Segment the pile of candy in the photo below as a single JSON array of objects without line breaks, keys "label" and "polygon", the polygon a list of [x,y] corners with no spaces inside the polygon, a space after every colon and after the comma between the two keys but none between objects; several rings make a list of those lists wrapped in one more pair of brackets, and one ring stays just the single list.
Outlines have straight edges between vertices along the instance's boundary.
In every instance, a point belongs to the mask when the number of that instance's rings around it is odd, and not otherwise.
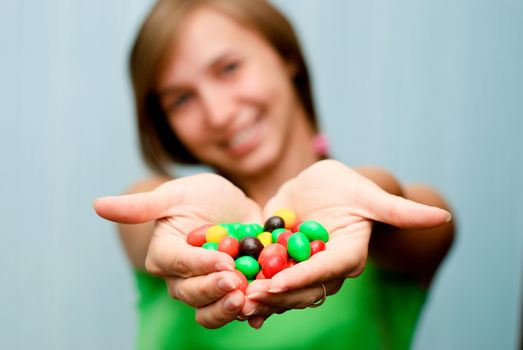
[{"label": "pile of candy", "polygon": [[235,260],[236,267],[248,280],[270,278],[282,270],[308,259],[319,251],[325,250],[329,235],[327,231],[320,223],[311,220],[301,222],[297,220],[295,213],[288,209],[279,209],[265,222],[264,227],[258,224],[224,223],[216,225],[206,225],[191,231],[187,237],[187,243],[195,246],[227,253]]}]

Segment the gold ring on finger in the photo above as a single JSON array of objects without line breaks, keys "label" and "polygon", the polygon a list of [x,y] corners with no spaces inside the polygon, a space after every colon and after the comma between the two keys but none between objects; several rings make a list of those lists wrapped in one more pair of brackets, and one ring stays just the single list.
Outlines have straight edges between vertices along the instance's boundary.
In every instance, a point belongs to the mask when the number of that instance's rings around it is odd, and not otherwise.
[{"label": "gold ring on finger", "polygon": [[327,294],[326,289],[326,288],[323,282],[321,284],[323,293],[321,298],[318,300],[314,302],[310,305],[308,306],[311,308],[316,308],[320,306],[325,302]]}]

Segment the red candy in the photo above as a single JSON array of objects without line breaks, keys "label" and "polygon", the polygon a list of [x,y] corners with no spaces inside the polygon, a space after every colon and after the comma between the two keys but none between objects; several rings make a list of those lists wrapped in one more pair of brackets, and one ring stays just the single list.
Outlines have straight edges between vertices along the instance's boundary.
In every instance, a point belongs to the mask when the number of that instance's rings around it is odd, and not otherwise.
[{"label": "red candy", "polygon": [[237,288],[245,294],[249,284],[247,279],[243,273],[236,269],[234,271],[240,280],[240,284]]},{"label": "red candy", "polygon": [[233,258],[235,258],[238,254],[240,246],[240,244],[237,239],[231,236],[226,236],[228,237],[223,238],[218,245],[218,251],[220,251],[226,253],[232,257]]},{"label": "red candy", "polygon": [[299,231],[299,227],[303,221],[299,220],[298,219],[292,228],[291,231],[293,232],[297,232]]},{"label": "red candy", "polygon": [[291,258],[292,259],[289,259],[287,264],[287,268],[289,268],[297,264],[298,262],[295,260]]},{"label": "red candy", "polygon": [[287,259],[280,255],[273,255],[267,257],[262,265],[262,269],[263,275],[267,278],[272,278],[273,276],[287,267]]},{"label": "red candy", "polygon": [[255,279],[266,279],[266,277],[264,275],[262,270],[260,270],[256,276]]},{"label": "red candy", "polygon": [[287,242],[289,238],[293,233],[292,231],[284,231],[286,232],[282,232],[278,237],[277,243],[281,244],[282,245],[285,247],[287,247]]},{"label": "red candy", "polygon": [[310,242],[311,252],[311,256],[317,253],[326,249],[326,246],[324,241],[320,240],[315,240]]},{"label": "red candy", "polygon": [[205,242],[206,244],[206,237],[207,229],[214,225],[208,224],[193,230],[189,233],[187,237],[187,241],[190,245],[198,247],[201,247]]},{"label": "red candy", "polygon": [[263,265],[265,259],[269,257],[269,256],[278,255],[284,256],[286,259],[287,255],[287,251],[286,247],[278,243],[273,243],[264,248],[261,252],[258,258],[258,264]]}]

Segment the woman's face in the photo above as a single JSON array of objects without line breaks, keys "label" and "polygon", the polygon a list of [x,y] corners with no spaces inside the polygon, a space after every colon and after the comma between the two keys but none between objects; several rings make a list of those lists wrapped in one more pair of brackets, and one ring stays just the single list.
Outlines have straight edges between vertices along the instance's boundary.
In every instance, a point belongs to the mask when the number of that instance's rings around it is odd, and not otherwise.
[{"label": "woman's face", "polygon": [[303,111],[292,84],[293,67],[282,60],[275,50],[255,31],[243,26],[217,11],[202,8],[193,12],[186,20],[181,29],[178,41],[159,80],[159,88],[161,104],[175,133],[190,152],[203,162],[233,175],[254,175],[277,164],[294,124],[294,118],[303,117]]}]

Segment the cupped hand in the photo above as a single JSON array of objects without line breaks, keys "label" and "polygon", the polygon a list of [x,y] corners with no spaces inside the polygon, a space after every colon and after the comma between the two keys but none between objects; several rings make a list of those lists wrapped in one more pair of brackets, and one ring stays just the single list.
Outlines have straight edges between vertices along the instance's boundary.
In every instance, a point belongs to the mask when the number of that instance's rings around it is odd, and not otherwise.
[{"label": "cupped hand", "polygon": [[449,219],[449,213],[442,209],[424,205],[387,193],[373,182],[341,163],[333,160],[324,160],[316,163],[303,171],[300,175],[284,184],[275,196],[269,201],[264,209],[264,217],[268,217],[279,208],[291,208],[301,220],[315,220],[323,224],[330,234],[326,250],[315,254],[312,258],[280,272],[270,279],[253,281],[247,291],[247,299],[242,309],[242,313],[251,316],[249,323],[256,328],[260,328],[266,317],[274,313],[280,313],[293,308],[304,308],[323,297],[323,282],[328,296],[340,290],[345,278],[358,276],[364,269],[367,260],[369,243],[373,222],[377,221],[403,228],[429,228],[441,225]]},{"label": "cupped hand", "polygon": [[186,237],[189,232],[204,225],[227,222],[262,223],[262,215],[260,207],[239,189],[223,177],[213,174],[199,174],[170,181],[150,192],[119,196],[99,198],[93,205],[97,213],[106,219],[120,223],[135,224],[156,220],[156,224],[149,246],[145,264],[148,272],[165,279],[171,296],[187,304],[196,308],[196,320],[206,328],[218,328],[235,319],[244,303],[245,296],[238,288],[240,280],[233,271],[235,266],[233,259],[225,253],[193,247],[186,242]]}]

